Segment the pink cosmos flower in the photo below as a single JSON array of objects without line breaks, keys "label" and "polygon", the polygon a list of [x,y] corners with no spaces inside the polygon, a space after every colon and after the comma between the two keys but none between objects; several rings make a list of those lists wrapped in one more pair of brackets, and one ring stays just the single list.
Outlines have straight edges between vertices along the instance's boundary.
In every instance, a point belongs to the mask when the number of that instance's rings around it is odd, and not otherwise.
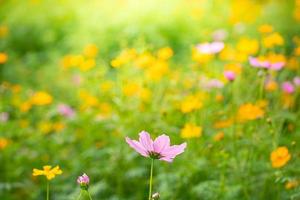
[{"label": "pink cosmos flower", "polygon": [[77,182],[79,184],[82,186],[84,185],[85,186],[89,184],[89,180],[90,181],[88,176],[84,173],[83,175],[78,177]]},{"label": "pink cosmos flower", "polygon": [[293,82],[295,85],[295,86],[299,87],[300,85],[300,77],[296,76],[298,77],[294,77]]},{"label": "pink cosmos flower", "polygon": [[57,108],[59,113],[63,116],[68,117],[66,118],[71,118],[75,116],[75,112],[74,111],[71,107],[65,104],[59,104]]},{"label": "pink cosmos flower", "polygon": [[226,79],[230,81],[234,81],[236,77],[236,74],[232,71],[224,71],[224,75]]},{"label": "pink cosmos flower", "polygon": [[157,159],[168,162],[172,162],[175,157],[180,154],[184,152],[184,148],[185,149],[187,144],[185,143],[178,145],[176,145],[170,146],[170,137],[164,134],[159,136],[153,141],[150,136],[148,132],[144,131],[143,131],[139,133],[139,141],[133,140],[129,139],[131,138],[126,137],[126,141],[129,145],[131,147],[140,154],[145,157],[149,157],[153,159]]},{"label": "pink cosmos flower", "polygon": [[224,43],[222,42],[215,42],[209,43],[205,42],[207,43],[203,43],[196,45],[196,49],[197,49],[199,53],[206,54],[215,54],[221,51],[224,47]]},{"label": "pink cosmos flower", "polygon": [[294,85],[290,82],[287,81],[282,84],[282,89],[285,93],[292,94],[295,90]]},{"label": "pink cosmos flower", "polygon": [[261,60],[255,57],[249,57],[249,61],[250,65],[256,68],[262,68],[269,69],[277,71],[281,70],[284,67],[285,63],[286,62],[271,62],[267,60]]}]

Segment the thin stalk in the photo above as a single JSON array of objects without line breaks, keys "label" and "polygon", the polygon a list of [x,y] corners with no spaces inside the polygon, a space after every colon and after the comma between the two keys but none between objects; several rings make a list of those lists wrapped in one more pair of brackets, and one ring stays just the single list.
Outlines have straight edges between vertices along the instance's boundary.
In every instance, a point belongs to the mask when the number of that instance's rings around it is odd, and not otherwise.
[{"label": "thin stalk", "polygon": [[152,189],[153,175],[153,171],[154,159],[151,159],[151,167],[150,172],[149,187],[149,193],[148,200],[152,200]]},{"label": "thin stalk", "polygon": [[47,195],[46,199],[49,200],[49,181],[47,181]]},{"label": "thin stalk", "polygon": [[92,200],[92,198],[88,190],[87,192],[90,200]]},{"label": "thin stalk", "polygon": [[77,199],[78,200],[79,200],[82,194],[82,190],[81,190],[79,195]]}]

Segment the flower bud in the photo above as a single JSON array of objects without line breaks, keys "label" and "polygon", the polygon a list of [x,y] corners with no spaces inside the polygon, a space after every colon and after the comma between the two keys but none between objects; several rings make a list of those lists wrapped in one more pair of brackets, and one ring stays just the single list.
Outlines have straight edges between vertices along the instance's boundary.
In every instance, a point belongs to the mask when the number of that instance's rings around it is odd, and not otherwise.
[{"label": "flower bud", "polygon": [[88,189],[89,181],[89,177],[84,173],[83,175],[78,177],[77,182],[81,187],[83,189],[87,190]]}]

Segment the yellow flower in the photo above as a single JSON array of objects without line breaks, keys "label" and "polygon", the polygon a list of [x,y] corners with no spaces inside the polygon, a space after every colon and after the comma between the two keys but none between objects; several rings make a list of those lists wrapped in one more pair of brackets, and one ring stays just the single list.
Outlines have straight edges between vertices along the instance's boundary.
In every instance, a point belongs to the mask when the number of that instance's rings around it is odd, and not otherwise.
[{"label": "yellow flower", "polygon": [[265,86],[266,91],[271,92],[275,91],[276,89],[277,91],[278,86],[277,82],[272,80],[270,81],[268,81]]},{"label": "yellow flower", "polygon": [[242,38],[241,38],[238,43],[237,46],[237,50],[242,53],[246,55],[251,55],[256,54],[259,48],[259,44],[257,40],[256,39]]},{"label": "yellow flower", "polygon": [[38,128],[41,133],[46,134],[50,133],[53,129],[53,126],[51,122],[44,121],[46,122],[41,122],[38,124]]},{"label": "yellow flower", "polygon": [[144,52],[135,59],[135,65],[140,68],[147,68],[151,66],[155,61],[155,57],[153,56],[148,52]]},{"label": "yellow flower", "polygon": [[296,180],[290,180],[286,182],[285,187],[288,191],[289,190],[295,188],[299,185],[299,182]]},{"label": "yellow flower", "polygon": [[212,54],[203,54],[199,52],[196,48],[193,48],[192,51],[192,60],[197,62],[201,64],[206,63],[210,61],[214,58],[214,55]]},{"label": "yellow flower", "polygon": [[8,146],[9,142],[10,141],[5,138],[0,138],[0,150],[4,149]]},{"label": "yellow flower", "polygon": [[136,50],[134,49],[126,49],[122,51],[116,58],[111,61],[111,63],[112,67],[117,68],[121,67],[121,66],[126,64],[133,60],[136,56]]},{"label": "yellow flower", "polygon": [[34,93],[30,100],[30,102],[34,105],[41,105],[39,106],[51,104],[53,100],[52,96],[46,92],[42,91],[40,91],[35,93]]},{"label": "yellow flower", "polygon": [[19,107],[20,111],[25,113],[29,111],[31,109],[32,105],[30,101],[26,101],[22,103],[19,105]]},{"label": "yellow flower", "polygon": [[295,99],[293,95],[287,94],[284,93],[281,98],[281,101],[283,108],[292,108],[295,104]]},{"label": "yellow flower", "polygon": [[158,81],[165,75],[169,72],[169,67],[167,62],[159,60],[158,60],[154,62],[153,65],[146,70],[146,75],[149,79],[154,81]]},{"label": "yellow flower", "polygon": [[182,129],[181,130],[181,137],[184,138],[188,138],[186,139],[192,138],[196,138],[201,137],[202,133],[202,127],[196,125],[192,123],[186,123]]},{"label": "yellow flower", "polygon": [[57,122],[52,124],[52,128],[55,132],[59,132],[63,130],[65,127],[65,125],[61,122]]},{"label": "yellow flower", "polygon": [[53,168],[49,165],[45,165],[47,166],[43,166],[43,170],[35,169],[33,169],[33,171],[32,175],[35,176],[41,176],[41,175],[45,176],[48,180],[52,180],[57,175],[58,175],[62,174],[62,170],[57,166]]},{"label": "yellow flower", "polygon": [[88,60],[84,60],[79,67],[81,71],[87,71],[95,67],[96,65],[96,63],[94,59],[86,59]]},{"label": "yellow flower", "polygon": [[198,109],[202,108],[203,104],[202,102],[202,98],[198,95],[188,95],[190,96],[186,96],[181,103],[180,108],[181,112],[184,113],[188,113]]},{"label": "yellow flower", "polygon": [[84,49],[84,53],[83,53],[86,57],[91,58],[95,58],[98,52],[98,49],[96,45],[94,44],[88,44]]},{"label": "yellow flower", "polygon": [[271,33],[273,30],[273,26],[272,26],[268,24],[265,24],[261,25],[258,29],[259,32],[263,34]]},{"label": "yellow flower", "polygon": [[238,110],[237,117],[238,121],[243,122],[247,121],[254,120],[256,119],[264,116],[264,111],[260,106],[249,103],[246,104],[242,105],[241,105]]},{"label": "yellow flower", "polygon": [[238,75],[239,73],[240,75],[242,71],[242,67],[238,64],[226,64],[224,70],[225,71],[231,71]]},{"label": "yellow flower", "polygon": [[214,128],[218,129],[230,127],[233,123],[233,120],[231,119],[225,119],[227,120],[222,120],[215,122],[213,126],[214,126]]},{"label": "yellow flower", "polygon": [[160,49],[159,50],[157,54],[158,58],[163,60],[167,60],[173,56],[173,50],[169,47],[165,47]]},{"label": "yellow flower", "polygon": [[284,40],[282,36],[278,33],[277,32],[273,33],[269,35],[264,37],[262,41],[263,45],[267,48],[271,48],[275,46],[280,46],[284,44]]},{"label": "yellow flower", "polygon": [[132,82],[130,83],[128,83],[123,86],[123,94],[126,96],[133,96],[138,94],[140,90],[140,88],[139,84]]},{"label": "yellow flower", "polygon": [[280,168],[286,165],[289,160],[290,160],[291,156],[288,151],[287,147],[283,146],[284,147],[279,147],[271,153],[270,158],[272,165],[273,168]]},{"label": "yellow flower", "polygon": [[217,141],[221,141],[224,137],[224,132],[218,132],[213,138],[213,140],[217,142]]},{"label": "yellow flower", "polygon": [[6,36],[7,36],[7,35],[9,31],[8,27],[4,25],[1,25],[0,28],[0,38],[2,38]]},{"label": "yellow flower", "polygon": [[0,52],[0,64],[3,64],[7,62],[8,58],[7,54],[3,52]]}]

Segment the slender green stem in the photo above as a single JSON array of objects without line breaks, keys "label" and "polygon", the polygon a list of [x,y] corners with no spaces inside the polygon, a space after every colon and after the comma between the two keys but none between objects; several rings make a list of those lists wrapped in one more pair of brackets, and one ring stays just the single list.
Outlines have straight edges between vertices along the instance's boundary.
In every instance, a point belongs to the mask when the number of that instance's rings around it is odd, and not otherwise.
[{"label": "slender green stem", "polygon": [[77,199],[78,200],[79,200],[82,194],[82,190],[81,190],[79,195]]},{"label": "slender green stem", "polygon": [[45,199],[49,200],[49,181],[47,181],[47,198]]},{"label": "slender green stem", "polygon": [[150,172],[149,187],[149,193],[148,200],[151,200],[152,198],[152,189],[153,175],[153,171],[154,159],[151,159],[151,167]]},{"label": "slender green stem", "polygon": [[264,98],[264,90],[266,75],[267,75],[265,71],[264,70],[262,75],[260,87],[259,100]]},{"label": "slender green stem", "polygon": [[88,190],[87,192],[90,200],[92,200],[92,198]]}]

